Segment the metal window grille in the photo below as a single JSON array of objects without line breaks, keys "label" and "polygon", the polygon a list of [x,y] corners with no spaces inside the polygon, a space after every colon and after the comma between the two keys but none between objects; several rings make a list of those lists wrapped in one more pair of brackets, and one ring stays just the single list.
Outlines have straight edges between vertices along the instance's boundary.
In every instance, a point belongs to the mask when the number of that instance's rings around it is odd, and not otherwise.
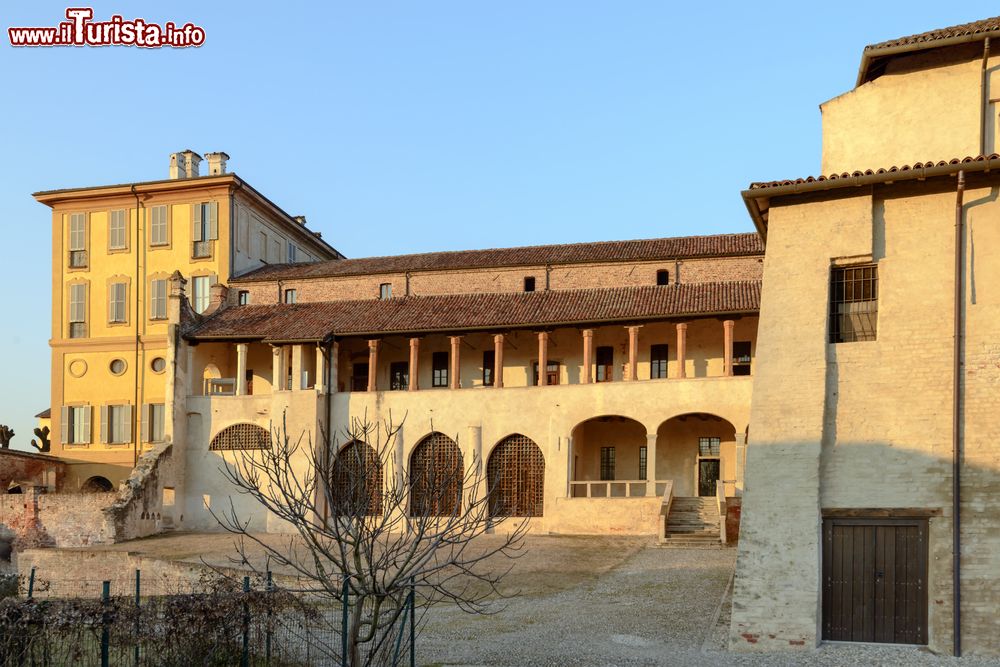
[{"label": "metal window grille", "polygon": [[69,252],[69,266],[72,268],[80,268],[88,266],[88,253],[84,250],[78,250]]},{"label": "metal window grille", "polygon": [[543,515],[544,480],[544,458],[540,449],[532,439],[520,434],[514,434],[502,440],[494,449],[487,462],[487,477],[489,492],[489,509],[491,517],[531,517]]},{"label": "metal window grille", "polygon": [[368,443],[353,440],[341,449],[333,463],[330,483],[331,513],[336,516],[363,516],[380,515],[382,510],[383,469],[377,453]]},{"label": "metal window grille", "polygon": [[601,447],[600,474],[602,480],[615,480],[615,447]]},{"label": "metal window grille", "polygon": [[720,456],[721,444],[721,439],[717,437],[699,437],[699,456],[711,457]]},{"label": "metal window grille", "polygon": [[434,516],[449,515],[460,511],[464,481],[464,470],[462,454],[457,444],[450,437],[438,432],[434,432],[422,440],[415,449],[411,457],[409,475],[411,488],[410,495],[410,516]]},{"label": "metal window grille", "polygon": [[206,258],[212,256],[212,241],[208,240],[203,241],[197,241],[193,242],[193,252],[192,256],[195,258]]},{"label": "metal window grille", "polygon": [[209,449],[213,451],[268,449],[270,445],[270,435],[267,429],[253,424],[245,423],[238,423],[225,428],[214,436],[211,441]]},{"label": "metal window grille", "polygon": [[647,479],[647,446],[640,446],[639,451],[639,475],[638,479],[643,480]]},{"label": "metal window grille", "polygon": [[833,268],[831,272],[830,317],[830,343],[864,341],[876,340],[878,287],[877,264],[865,265]]}]

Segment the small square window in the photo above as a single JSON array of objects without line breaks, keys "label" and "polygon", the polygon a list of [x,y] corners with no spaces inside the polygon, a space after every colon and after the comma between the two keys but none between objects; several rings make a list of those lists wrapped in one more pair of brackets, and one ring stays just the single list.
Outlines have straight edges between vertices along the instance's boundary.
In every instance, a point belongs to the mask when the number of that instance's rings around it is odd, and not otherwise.
[{"label": "small square window", "polygon": [[250,295],[249,291],[245,290],[238,291],[238,304],[242,306],[250,304]]},{"label": "small square window", "polygon": [[524,278],[524,292],[535,292],[535,277],[529,276]]},{"label": "small square window", "polygon": [[876,340],[877,324],[878,280],[877,265],[873,264],[831,268],[831,276],[829,332],[829,343],[835,343]]},{"label": "small square window", "polygon": [[669,284],[669,272],[666,270],[658,270],[656,273],[656,284],[659,286],[664,286]]},{"label": "small square window", "polygon": [[392,283],[382,283],[379,287],[379,298],[383,300],[391,299],[392,295]]},{"label": "small square window", "polygon": [[284,302],[287,304],[295,304],[297,301],[297,293],[296,289],[286,289],[284,293]]}]

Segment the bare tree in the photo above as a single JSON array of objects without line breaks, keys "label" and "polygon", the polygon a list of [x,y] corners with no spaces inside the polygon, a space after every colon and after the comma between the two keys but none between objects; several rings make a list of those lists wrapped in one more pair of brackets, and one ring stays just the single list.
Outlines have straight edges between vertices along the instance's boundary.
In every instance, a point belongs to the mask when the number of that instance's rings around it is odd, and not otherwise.
[{"label": "bare tree", "polygon": [[283,421],[281,429],[272,429],[271,448],[241,452],[234,465],[222,468],[239,493],[248,495],[277,518],[288,522],[294,531],[287,540],[266,539],[254,534],[233,504],[215,517],[226,530],[236,534],[237,561],[258,571],[252,551],[263,552],[270,564],[292,571],[304,582],[299,591],[339,601],[347,582],[353,609],[348,631],[348,651],[351,665],[385,664],[412,585],[418,593],[421,613],[436,603],[451,603],[472,614],[492,613],[491,600],[504,597],[498,586],[522,551],[527,520],[514,521],[507,531],[487,540],[476,540],[506,519],[492,514],[482,462],[477,459],[465,466],[455,441],[440,434],[423,448],[421,459],[405,466],[394,453],[400,425],[390,419],[372,424],[366,418],[356,419],[337,437],[322,436],[316,448],[308,436],[289,438]]},{"label": "bare tree", "polygon": [[9,448],[12,438],[16,435],[13,429],[6,425],[0,425],[0,448],[5,449]]}]

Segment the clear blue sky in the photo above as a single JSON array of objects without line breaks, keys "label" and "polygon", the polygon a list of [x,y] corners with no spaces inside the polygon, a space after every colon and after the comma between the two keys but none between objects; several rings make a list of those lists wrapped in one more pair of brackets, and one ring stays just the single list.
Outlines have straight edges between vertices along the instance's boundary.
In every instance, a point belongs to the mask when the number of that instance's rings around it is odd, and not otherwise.
[{"label": "clear blue sky", "polygon": [[7,26],[53,26],[63,19],[66,4],[37,0],[4,4],[0,57],[2,138],[0,164],[5,325],[0,330],[0,422],[14,425],[16,447],[28,449],[34,415],[49,403],[50,211],[29,196],[38,190],[166,178],[170,152],[224,150],[232,156],[231,168],[291,213],[308,215],[309,223],[349,257],[433,250],[751,231],[739,192],[749,181],[809,175],[819,170],[820,103],[852,88],[864,44],[996,15],[995,2],[718,3],[538,1],[476,2],[107,2],[94,5],[98,20],[116,13],[160,23],[191,21],[206,28],[206,44],[198,49],[77,48],[11,49],[6,38]]}]

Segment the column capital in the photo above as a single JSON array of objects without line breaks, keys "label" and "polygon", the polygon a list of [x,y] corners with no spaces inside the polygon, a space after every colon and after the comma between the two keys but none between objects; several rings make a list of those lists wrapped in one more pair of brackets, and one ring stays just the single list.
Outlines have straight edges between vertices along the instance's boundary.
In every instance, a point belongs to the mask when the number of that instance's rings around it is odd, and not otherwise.
[{"label": "column capital", "polygon": [[624,327],[629,331],[637,331],[643,327],[643,325],[628,325]]},{"label": "column capital", "polygon": [[375,350],[378,348],[380,341],[379,339],[370,339],[367,341],[369,350]]},{"label": "column capital", "polygon": [[685,330],[688,328],[688,324],[683,322],[676,324],[676,328],[679,330]]},{"label": "column capital", "polygon": [[646,437],[648,445],[649,444],[655,444],[658,436],[657,433],[653,432],[655,433],[647,433]]},{"label": "column capital", "polygon": [[503,333],[496,333],[498,334],[493,334],[493,340],[495,344],[497,343],[501,343],[503,342],[505,338],[505,334]]},{"label": "column capital", "polygon": [[409,343],[410,347],[415,347],[419,346],[420,342],[420,337],[413,337],[409,338]]},{"label": "column capital", "polygon": [[582,335],[586,338],[592,338],[594,334],[594,329],[582,329],[581,331]]}]

